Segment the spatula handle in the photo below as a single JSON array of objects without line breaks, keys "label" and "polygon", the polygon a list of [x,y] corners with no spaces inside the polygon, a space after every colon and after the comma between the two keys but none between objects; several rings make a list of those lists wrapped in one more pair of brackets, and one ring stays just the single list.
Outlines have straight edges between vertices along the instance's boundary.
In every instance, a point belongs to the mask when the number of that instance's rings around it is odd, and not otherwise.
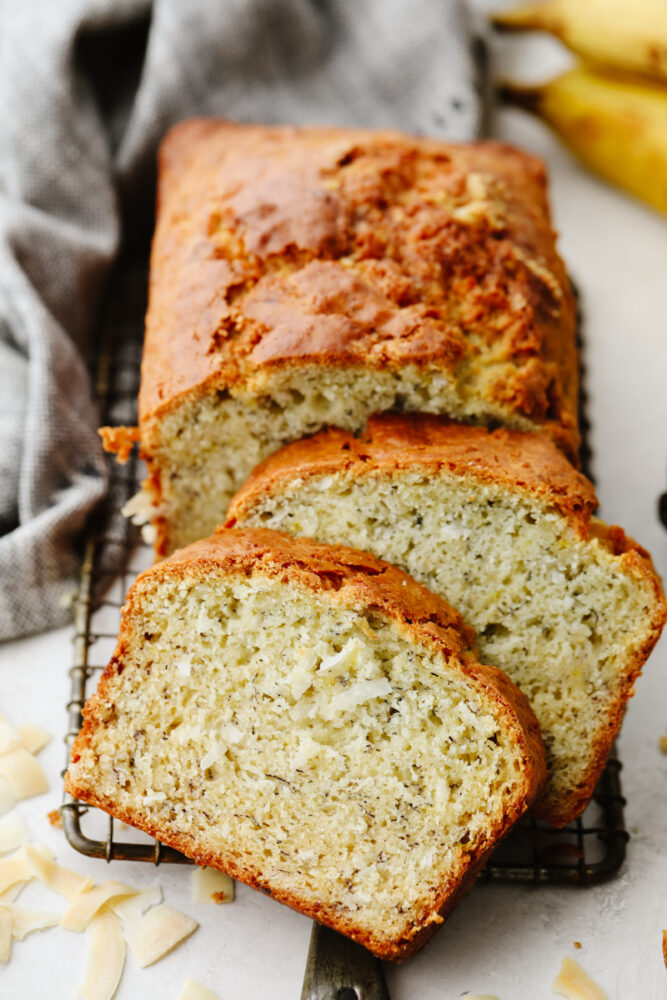
[{"label": "spatula handle", "polygon": [[314,923],[312,931],[301,1000],[390,1000],[381,963],[368,951],[354,942],[325,927]]}]

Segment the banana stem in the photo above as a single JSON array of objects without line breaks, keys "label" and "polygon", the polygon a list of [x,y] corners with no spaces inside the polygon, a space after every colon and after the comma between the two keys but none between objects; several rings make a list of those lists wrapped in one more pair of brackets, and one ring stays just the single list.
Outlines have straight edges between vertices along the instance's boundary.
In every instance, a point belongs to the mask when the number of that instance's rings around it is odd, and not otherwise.
[{"label": "banana stem", "polygon": [[[507,11],[491,14],[490,22],[494,29],[500,32],[533,32],[537,31],[551,32],[559,36],[563,30],[563,17],[558,14],[558,0],[540,0],[540,3],[528,3]],[[588,0],[581,0],[582,4]]]},{"label": "banana stem", "polygon": [[493,17],[490,20],[492,28],[499,33],[525,33],[539,31],[548,31],[547,27],[542,25],[537,25],[531,21],[525,23],[521,21],[512,21],[508,18],[504,19]]},{"label": "banana stem", "polygon": [[541,93],[540,88],[516,84],[509,82],[502,82],[494,89],[498,100],[504,103],[524,109],[535,114],[539,114],[541,101]]}]

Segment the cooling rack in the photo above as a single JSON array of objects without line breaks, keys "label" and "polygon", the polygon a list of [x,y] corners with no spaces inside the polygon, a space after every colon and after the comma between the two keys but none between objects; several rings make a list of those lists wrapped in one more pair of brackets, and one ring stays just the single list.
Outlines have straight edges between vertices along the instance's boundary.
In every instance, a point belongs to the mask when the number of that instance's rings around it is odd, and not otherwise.
[{"label": "cooling rack", "polygon": [[[152,551],[142,540],[140,531],[121,514],[121,508],[139,487],[144,472],[135,453],[124,467],[109,459],[109,487],[106,500],[91,522],[85,542],[78,592],[74,604],[74,648],[68,716],[67,753],[80,727],[82,706],[96,686],[98,676],[110,658],[115,643],[124,595],[137,574],[152,562]],[[532,818],[523,819],[496,851],[481,875],[481,881],[576,884],[582,887],[604,881],[616,872],[624,860],[628,835],[625,829],[620,778],[621,763],[612,752],[592,800],[582,817],[561,831]],[[102,349],[97,369],[97,385],[102,423],[136,425],[136,402],[138,389],[142,332],[134,317],[142,316],[146,279],[145,268],[140,265],[116,276],[110,290]],[[61,811],[65,834],[71,846],[84,855],[100,858],[190,864],[189,860],[172,848],[159,843],[66,795]],[[590,457],[584,395],[580,399],[580,420],[584,442],[581,462],[590,475]]]}]

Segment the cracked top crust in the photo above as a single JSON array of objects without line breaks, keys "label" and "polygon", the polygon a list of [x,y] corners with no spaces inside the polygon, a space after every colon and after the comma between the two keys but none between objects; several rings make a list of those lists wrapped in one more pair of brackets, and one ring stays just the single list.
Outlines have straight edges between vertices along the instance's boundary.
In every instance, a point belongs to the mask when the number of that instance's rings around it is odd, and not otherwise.
[{"label": "cracked top crust", "polygon": [[574,300],[550,225],[543,166],[537,159],[495,142],[453,146],[397,133],[346,129],[248,126],[203,119],[181,123],[170,132],[161,147],[157,227],[152,250],[150,291],[140,401],[140,422],[169,410],[181,394],[239,387],[261,392],[263,378],[277,368],[312,365],[392,369],[413,365],[422,370],[447,372],[464,398],[479,396],[512,416],[546,428],[571,455],[577,451]]}]

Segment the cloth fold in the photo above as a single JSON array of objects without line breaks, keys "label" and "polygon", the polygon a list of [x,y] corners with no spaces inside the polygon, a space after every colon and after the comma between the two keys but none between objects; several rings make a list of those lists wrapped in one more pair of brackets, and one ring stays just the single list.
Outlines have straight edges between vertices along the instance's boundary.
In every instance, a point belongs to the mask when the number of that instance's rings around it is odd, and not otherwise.
[{"label": "cloth fold", "polygon": [[479,132],[482,110],[468,14],[463,0],[197,0],[64,0],[47,5],[34,0],[5,0],[0,41],[0,640],[64,624],[78,566],[78,543],[87,517],[106,490],[106,465],[96,433],[97,420],[89,373],[101,329],[100,307],[111,270],[131,269],[137,254],[124,254],[128,242],[136,247],[138,231],[152,224],[156,148],[166,129],[177,120],[196,115],[213,115],[248,121],[342,124],[398,128],[450,139],[471,139]]}]

